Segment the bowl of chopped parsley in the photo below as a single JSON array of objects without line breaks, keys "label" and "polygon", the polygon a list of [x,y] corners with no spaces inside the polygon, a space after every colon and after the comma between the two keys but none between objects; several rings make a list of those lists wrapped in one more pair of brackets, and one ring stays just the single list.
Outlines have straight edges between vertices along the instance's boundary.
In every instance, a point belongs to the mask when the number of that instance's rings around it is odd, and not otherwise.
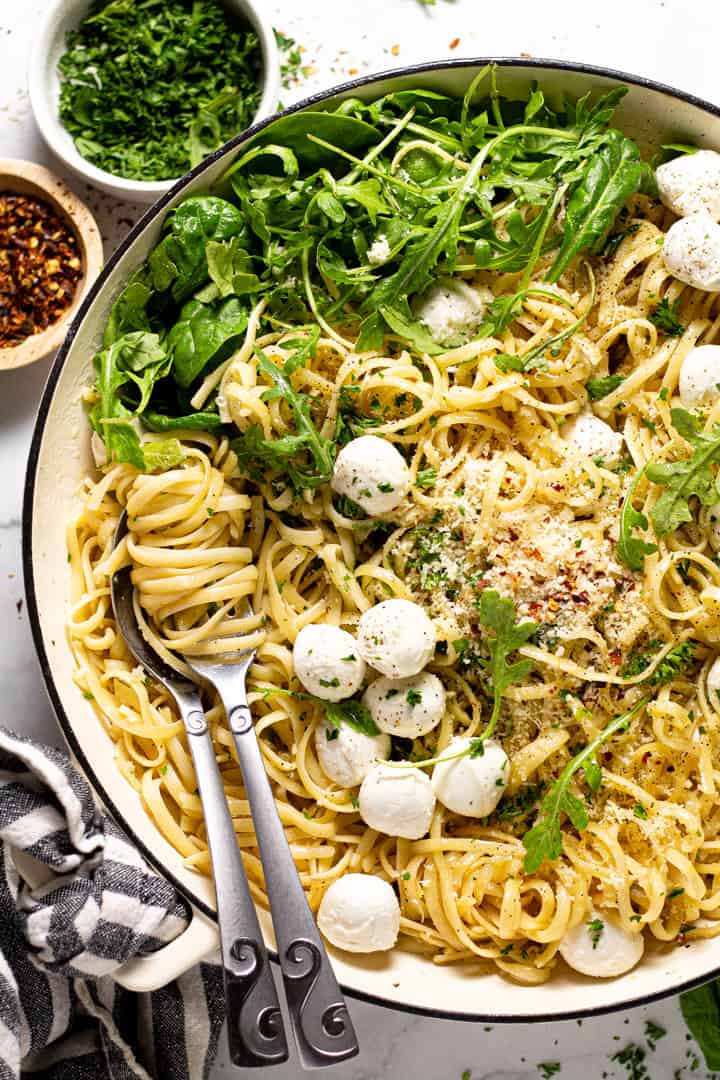
[{"label": "bowl of chopped parsley", "polygon": [[260,3],[249,0],[59,0],[46,16],[32,54],[29,73],[30,98],[37,123],[49,147],[73,172],[110,194],[136,202],[152,202],[221,145],[276,109],[280,83],[280,64],[274,31]]}]

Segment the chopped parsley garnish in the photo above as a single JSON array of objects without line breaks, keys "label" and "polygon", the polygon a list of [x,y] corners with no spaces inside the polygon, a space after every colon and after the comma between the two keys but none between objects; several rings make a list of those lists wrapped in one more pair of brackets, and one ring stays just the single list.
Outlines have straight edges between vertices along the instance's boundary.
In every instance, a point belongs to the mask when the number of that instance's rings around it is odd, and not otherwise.
[{"label": "chopped parsley garnish", "polygon": [[589,379],[585,385],[590,399],[594,401],[599,400],[607,396],[616,389],[624,380],[624,376],[618,375],[610,375],[596,379]]},{"label": "chopped parsley garnish", "polygon": [[407,704],[412,707],[421,703],[422,699],[422,693],[414,689],[407,690],[406,699]]},{"label": "chopped parsley garnish", "polygon": [[428,490],[434,487],[437,481],[437,472],[435,468],[429,467],[418,471],[414,485],[422,490]]},{"label": "chopped parsley garnish", "polygon": [[681,337],[686,328],[678,316],[680,301],[680,297],[671,303],[664,297],[649,316],[651,322],[666,335],[672,337]]},{"label": "chopped parsley garnish", "polygon": [[633,812],[636,817],[643,820],[648,820],[648,815],[647,811],[644,806],[640,803],[636,803],[633,808]]},{"label": "chopped parsley garnish", "polygon": [[588,932],[592,943],[593,951],[597,948],[605,928],[604,922],[598,917],[587,922]]}]

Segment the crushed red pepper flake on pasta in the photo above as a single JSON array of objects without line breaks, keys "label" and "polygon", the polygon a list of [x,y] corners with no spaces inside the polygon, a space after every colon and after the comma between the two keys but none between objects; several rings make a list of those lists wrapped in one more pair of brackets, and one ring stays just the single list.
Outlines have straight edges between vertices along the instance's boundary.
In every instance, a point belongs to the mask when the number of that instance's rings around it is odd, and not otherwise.
[{"label": "crushed red pepper flake on pasta", "polygon": [[68,226],[47,202],[23,194],[0,192],[0,347],[13,346],[48,328],[66,311],[72,302],[83,270],[76,237]]}]

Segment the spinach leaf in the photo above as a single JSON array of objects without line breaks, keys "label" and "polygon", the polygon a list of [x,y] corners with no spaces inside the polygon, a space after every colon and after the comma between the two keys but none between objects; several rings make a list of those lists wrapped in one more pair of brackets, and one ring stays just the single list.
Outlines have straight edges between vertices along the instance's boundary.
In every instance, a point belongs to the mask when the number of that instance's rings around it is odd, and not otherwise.
[{"label": "spinach leaf", "polygon": [[309,111],[283,117],[253,137],[248,146],[254,148],[270,142],[288,148],[295,154],[297,160],[306,171],[312,171],[320,167],[338,162],[333,150],[307,139],[311,135],[351,152],[361,151],[377,142],[380,135],[375,127],[357,118],[339,113],[319,111]]},{"label": "spinach leaf", "polygon": [[656,535],[660,537],[676,529],[693,518],[689,503],[694,496],[703,505],[707,506],[717,502],[719,495],[717,465],[720,461],[720,425],[716,424],[708,434],[703,432],[696,417],[684,409],[675,408],[670,411],[673,425],[682,437],[694,447],[691,457],[679,461],[655,463],[646,466],[646,476],[654,483],[662,485],[667,489],[654,505],[650,513]]},{"label": "spinach leaf", "polygon": [[114,302],[104,330],[103,343],[105,347],[111,345],[125,334],[134,331],[147,331],[151,329],[150,321],[147,312],[147,305],[153,294],[153,289],[145,282],[146,273],[142,269],[134,275]]},{"label": "spinach leaf", "polygon": [[542,800],[538,822],[522,837],[526,852],[524,863],[525,872],[531,874],[536,872],[545,860],[554,861],[560,857],[563,851],[561,826],[564,815],[579,832],[587,828],[588,817],[582,800],[569,790],[572,779],[579,769],[590,767],[590,777],[593,783],[597,783],[596,752],[610,737],[619,731],[626,730],[632,720],[648,702],[644,697],[628,710],[612,719],[597,736],[565,766],[560,775]]},{"label": "spinach leaf", "polygon": [[644,530],[648,528],[648,522],[646,516],[636,509],[633,504],[635,493],[642,476],[647,472],[647,468],[639,472],[629,487],[624,499],[620,515],[617,549],[618,558],[630,569],[636,572],[642,572],[645,556],[654,553],[658,550],[656,545],[645,541],[634,535],[635,529],[639,528]]},{"label": "spinach leaf", "polygon": [[717,981],[712,981],[680,995],[680,1006],[683,1017],[704,1056],[707,1069],[712,1072],[720,1071],[720,989]]},{"label": "spinach leaf", "polygon": [[148,264],[154,288],[161,292],[171,288],[173,298],[179,303],[207,281],[209,275],[205,245],[211,240],[220,241],[246,235],[244,215],[230,202],[214,196],[189,197],[178,205],[168,220],[169,231],[149,256]]},{"label": "spinach leaf", "polygon": [[174,377],[180,386],[186,388],[212,363],[218,364],[229,355],[247,328],[248,314],[246,307],[239,299],[231,297],[216,304],[204,304],[196,300],[190,300],[182,308],[178,322],[172,327],[167,336],[167,347],[172,352]]},{"label": "spinach leaf", "polygon": [[563,226],[563,239],[560,250],[547,276],[549,282],[556,282],[572,259],[584,251],[599,252],[624,202],[641,186],[645,170],[636,144],[618,132],[610,131],[607,135],[605,144],[588,157],[580,180],[574,188],[569,198]]}]

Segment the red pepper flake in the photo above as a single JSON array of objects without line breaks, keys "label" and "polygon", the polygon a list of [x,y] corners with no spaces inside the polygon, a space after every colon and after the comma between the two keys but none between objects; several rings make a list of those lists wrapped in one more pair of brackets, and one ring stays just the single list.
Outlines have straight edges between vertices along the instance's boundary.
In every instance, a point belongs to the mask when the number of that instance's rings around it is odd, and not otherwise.
[{"label": "red pepper flake", "polygon": [[450,42],[449,46],[450,50],[454,50],[458,46],[460,42],[460,38],[456,37]]},{"label": "red pepper flake", "polygon": [[32,335],[42,332],[59,319],[72,302],[82,269],[76,237],[68,226],[47,202],[24,195],[0,191],[0,347],[17,345]]}]

